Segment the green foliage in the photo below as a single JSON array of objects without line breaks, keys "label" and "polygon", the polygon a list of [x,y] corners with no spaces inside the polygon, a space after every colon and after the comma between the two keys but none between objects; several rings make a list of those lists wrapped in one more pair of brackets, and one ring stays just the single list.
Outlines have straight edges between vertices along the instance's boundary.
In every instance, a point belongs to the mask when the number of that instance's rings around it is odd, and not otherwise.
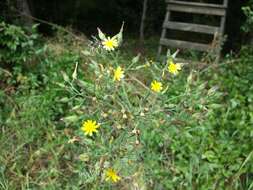
[{"label": "green foliage", "polygon": [[[222,164],[224,168],[222,171],[224,175],[230,183],[230,185],[241,189],[252,189],[252,174],[253,170],[252,165],[253,159],[252,154],[253,146],[250,142],[253,136],[252,130],[253,122],[252,92],[253,72],[251,64],[253,59],[252,54],[252,49],[244,49],[241,53],[240,58],[233,63],[222,66],[216,74],[212,76],[213,82],[215,82],[221,86],[224,92],[224,96],[220,100],[220,102],[224,102],[222,107],[216,110],[210,119],[210,124],[214,126],[216,130],[214,134],[217,138],[216,142],[217,142],[215,149],[220,156],[216,163]],[[243,182],[239,184],[239,176]]]},{"label": "green foliage", "polygon": [[[109,52],[97,47],[91,46],[80,47],[60,44],[50,39],[51,44],[47,42],[48,49],[44,55],[44,59],[38,59],[35,65],[31,68],[22,68],[16,67],[10,72],[6,69],[0,69],[0,74],[12,82],[1,84],[0,97],[0,189],[106,189],[186,189],[251,190],[253,186],[252,179],[253,168],[252,137],[253,114],[252,98],[253,71],[252,66],[253,54],[251,49],[243,49],[239,58],[229,58],[218,65],[210,65],[202,69],[203,65],[185,65],[177,76],[173,76],[168,73],[166,63],[156,62],[141,56],[124,55],[125,49]],[[88,119],[94,119],[100,123],[99,132],[92,137],[85,136],[80,128],[83,122]],[[115,168],[121,178],[118,184],[113,184],[104,180],[105,170],[109,167]],[[153,93],[150,89],[150,84],[153,79],[163,81],[164,91],[160,93]],[[113,71],[117,66],[121,66],[125,72],[125,77],[120,81],[113,81]]]},{"label": "green foliage", "polygon": [[1,21],[0,26],[0,48],[1,46],[0,53],[0,63],[2,64],[6,64],[21,65],[24,63],[32,61],[32,59],[34,59],[44,51],[44,47],[40,47],[39,39],[38,41],[38,35],[36,32],[36,24],[32,29],[31,34],[29,34],[24,30],[20,27],[13,25],[7,24]]},{"label": "green foliage", "polygon": [[242,25],[242,30],[247,33],[252,31],[253,29],[253,1],[251,0],[248,2],[248,6],[242,7],[242,10],[245,16],[246,16],[246,20],[243,26]]}]

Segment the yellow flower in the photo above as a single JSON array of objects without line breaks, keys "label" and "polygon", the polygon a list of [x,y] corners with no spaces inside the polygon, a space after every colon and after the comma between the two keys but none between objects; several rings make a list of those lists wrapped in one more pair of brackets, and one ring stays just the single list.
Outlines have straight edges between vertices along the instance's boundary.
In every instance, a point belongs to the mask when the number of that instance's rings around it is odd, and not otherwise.
[{"label": "yellow flower", "polygon": [[155,80],[151,83],[151,89],[155,92],[160,92],[163,88],[162,83]]},{"label": "yellow flower", "polygon": [[103,40],[102,44],[104,49],[108,51],[112,51],[116,48],[117,48],[119,44],[118,43],[117,39],[108,37],[109,38],[105,38],[107,39]]},{"label": "yellow flower", "polygon": [[85,135],[93,136],[92,135],[94,134],[92,133],[97,133],[98,131],[96,130],[100,127],[99,126],[96,122],[97,121],[90,120],[86,120],[88,121],[83,122],[81,130],[83,131]]},{"label": "yellow flower", "polygon": [[121,179],[120,176],[117,175],[116,171],[110,168],[110,170],[109,168],[106,172],[106,181],[110,180],[114,182],[115,183]]},{"label": "yellow flower", "polygon": [[115,80],[120,81],[123,77],[124,79],[124,72],[120,66],[118,66],[114,71],[114,82]]},{"label": "yellow flower", "polygon": [[181,70],[181,65],[180,64],[176,64],[171,61],[168,67],[169,72],[175,75],[176,75],[180,72],[178,71]]}]

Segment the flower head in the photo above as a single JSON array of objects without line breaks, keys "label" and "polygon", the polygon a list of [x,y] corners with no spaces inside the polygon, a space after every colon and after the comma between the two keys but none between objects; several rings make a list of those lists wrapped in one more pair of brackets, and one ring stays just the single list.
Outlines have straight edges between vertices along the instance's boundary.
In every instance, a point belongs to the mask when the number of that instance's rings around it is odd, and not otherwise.
[{"label": "flower head", "polygon": [[170,63],[168,67],[169,72],[175,75],[176,75],[180,72],[178,71],[181,70],[181,65],[180,64],[176,64],[171,61],[170,62]]},{"label": "flower head", "polygon": [[99,126],[96,122],[97,121],[90,120],[86,120],[88,121],[83,122],[81,130],[83,131],[85,135],[93,136],[92,135],[94,134],[92,133],[96,133],[98,132],[97,128],[98,130]]},{"label": "flower head", "polygon": [[106,181],[110,180],[115,183],[121,179],[120,176],[117,175],[116,171],[111,168],[109,168],[106,172]]},{"label": "flower head", "polygon": [[102,42],[103,48],[108,51],[112,51],[116,48],[117,48],[119,44],[118,43],[117,39],[108,37],[109,38],[104,39]]},{"label": "flower head", "polygon": [[155,92],[160,92],[163,88],[162,83],[155,80],[151,83],[151,89]]},{"label": "flower head", "polygon": [[124,72],[120,66],[118,66],[114,71],[114,82],[115,80],[120,81],[123,77],[124,79]]}]

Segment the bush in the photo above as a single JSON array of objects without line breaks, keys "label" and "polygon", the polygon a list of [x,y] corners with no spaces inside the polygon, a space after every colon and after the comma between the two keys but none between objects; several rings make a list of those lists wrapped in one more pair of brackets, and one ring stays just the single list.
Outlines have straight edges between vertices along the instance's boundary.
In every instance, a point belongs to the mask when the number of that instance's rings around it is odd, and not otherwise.
[{"label": "bush", "polygon": [[14,25],[6,24],[5,22],[1,22],[0,25],[0,58],[0,62],[2,66],[7,64],[10,66],[21,65],[25,63],[31,62],[34,59],[44,51],[44,47],[40,45],[39,40],[39,36],[36,32],[36,28],[38,26],[33,26],[31,33],[26,32],[25,30],[20,27]]}]

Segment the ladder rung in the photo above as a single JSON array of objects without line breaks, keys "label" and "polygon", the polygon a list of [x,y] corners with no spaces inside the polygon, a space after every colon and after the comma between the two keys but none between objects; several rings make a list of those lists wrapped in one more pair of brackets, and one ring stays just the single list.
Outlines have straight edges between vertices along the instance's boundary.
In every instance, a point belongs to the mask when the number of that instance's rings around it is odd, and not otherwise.
[{"label": "ladder rung", "polygon": [[190,49],[202,51],[208,51],[206,50],[210,49],[210,45],[206,44],[197,43],[185,41],[178,40],[166,39],[160,39],[160,43],[161,45],[173,47],[185,49]]},{"label": "ladder rung", "polygon": [[224,6],[218,6],[220,5],[214,6],[203,6],[202,4],[189,2],[185,2],[169,1],[167,8],[168,11],[173,11],[190,13],[203,14],[210,15],[225,16],[226,12],[226,10]]},{"label": "ladder rung", "polygon": [[204,3],[191,2],[183,1],[170,0],[166,0],[166,3],[171,3],[181,5],[192,6],[201,7],[216,8],[223,8],[223,9],[227,8],[227,5],[220,4]]},{"label": "ladder rung", "polygon": [[190,23],[186,23],[171,21],[169,21],[163,24],[163,28],[171,29],[176,30],[187,31],[203,33],[208,34],[216,34],[214,33],[219,32],[219,27],[210,26],[206,25],[194,24]]}]

